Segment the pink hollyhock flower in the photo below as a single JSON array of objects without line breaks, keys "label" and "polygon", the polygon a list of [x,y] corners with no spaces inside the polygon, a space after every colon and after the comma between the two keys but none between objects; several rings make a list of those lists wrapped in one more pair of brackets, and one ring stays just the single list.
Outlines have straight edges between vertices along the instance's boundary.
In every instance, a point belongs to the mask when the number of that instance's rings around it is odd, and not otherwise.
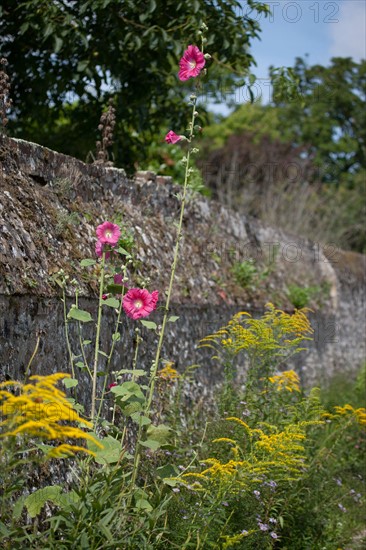
[{"label": "pink hollyhock flower", "polygon": [[123,308],[127,316],[135,320],[137,320],[148,316],[152,311],[156,309],[158,298],[158,291],[155,291],[150,294],[146,289],[132,288],[126,294],[123,299]]},{"label": "pink hollyhock flower", "polygon": [[156,306],[159,296],[159,292],[157,291],[153,291],[151,294],[152,301],[154,305],[154,310],[156,307]]},{"label": "pink hollyhock flower", "polygon": [[193,45],[189,45],[187,49],[184,53],[180,61],[180,68],[178,76],[181,81],[185,81],[192,77],[197,77],[203,68],[205,64],[205,59],[203,54],[198,47]]},{"label": "pink hollyhock flower", "polygon": [[[98,240],[95,246],[95,251],[97,256],[101,258],[103,253],[104,244],[102,242]],[[107,260],[110,256],[110,252],[108,251],[106,251],[105,257]]]},{"label": "pink hollyhock flower", "polygon": [[108,388],[109,390],[114,387],[118,385],[117,382],[114,382],[110,384],[109,383]]},{"label": "pink hollyhock flower", "polygon": [[171,130],[167,133],[167,134],[165,138],[166,143],[170,144],[174,144],[181,140],[183,138],[179,135],[175,134],[175,132]]},{"label": "pink hollyhock flower", "polygon": [[109,244],[113,246],[117,244],[121,232],[119,226],[107,221],[97,227],[96,232],[99,241],[103,244]]}]

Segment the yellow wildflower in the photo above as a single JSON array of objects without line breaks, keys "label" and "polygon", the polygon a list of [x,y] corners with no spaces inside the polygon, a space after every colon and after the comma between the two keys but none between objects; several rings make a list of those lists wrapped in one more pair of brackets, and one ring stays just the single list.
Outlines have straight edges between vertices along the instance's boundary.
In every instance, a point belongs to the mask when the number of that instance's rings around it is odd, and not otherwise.
[{"label": "yellow wildflower", "polygon": [[178,379],[180,375],[176,369],[172,368],[173,362],[169,362],[167,363],[166,363],[165,367],[161,369],[158,373],[159,377],[164,380],[171,381]]},{"label": "yellow wildflower", "polygon": [[361,408],[355,409],[349,404],[347,404],[342,407],[340,406],[333,407],[339,416],[353,416],[360,425],[366,425],[366,410],[365,408]]},{"label": "yellow wildflower", "polygon": [[290,392],[297,391],[295,392],[300,392],[300,382],[299,377],[294,370],[288,370],[276,375],[269,377],[270,383],[275,384],[277,391],[282,391],[284,388]]},{"label": "yellow wildflower", "polygon": [[[0,437],[24,436],[40,438],[42,440],[62,440],[79,439],[93,441],[98,447],[103,447],[93,436],[80,428],[69,424],[71,422],[81,424],[87,427],[92,427],[91,423],[81,418],[75,409],[73,409],[64,392],[56,388],[57,381],[71,376],[63,373],[56,373],[48,376],[32,376],[29,383],[24,384],[13,381],[4,382],[0,384],[0,403],[4,419],[0,424]],[[81,446],[64,443],[54,448],[47,455],[51,457],[69,455],[76,451],[81,451],[91,454],[95,454]],[[13,387],[13,392],[7,389]]]}]

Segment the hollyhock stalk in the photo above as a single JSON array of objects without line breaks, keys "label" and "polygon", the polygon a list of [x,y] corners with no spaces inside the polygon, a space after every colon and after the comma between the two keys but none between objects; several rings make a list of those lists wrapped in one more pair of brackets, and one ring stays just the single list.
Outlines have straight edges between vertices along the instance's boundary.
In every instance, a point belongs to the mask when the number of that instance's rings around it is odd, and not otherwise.
[{"label": "hollyhock stalk", "polygon": [[117,336],[116,336],[119,331],[119,327],[122,310],[124,287],[122,287],[122,294],[120,300],[120,304],[118,310],[117,318],[116,323],[115,330],[112,336],[112,343],[109,355],[108,355],[106,367],[106,373],[104,377],[104,383],[99,407],[96,419],[96,425],[101,415],[104,397],[106,390],[108,376],[111,360],[117,340]]},{"label": "hollyhock stalk", "polygon": [[[156,376],[159,363],[164,335],[169,313],[169,308],[175,275],[179,257],[180,244],[182,236],[183,220],[184,216],[190,170],[190,160],[191,148],[189,147],[187,152],[186,161],[185,177],[184,179],[180,216],[177,231],[176,241],[173,261],[170,278],[164,310],[164,315],[160,332],[158,344],[155,359],[153,363],[151,371],[150,386],[148,398],[146,405],[145,414],[148,415],[150,410],[154,392]],[[196,114],[196,104],[197,98],[195,94],[191,94],[192,108],[192,112],[191,121],[189,127],[189,132],[190,130],[188,141],[191,143],[193,136]]]},{"label": "hollyhock stalk", "polygon": [[101,323],[102,318],[103,296],[105,269],[106,253],[104,249],[102,253],[101,271],[100,280],[99,297],[98,312],[97,325],[95,347],[94,363],[93,370],[92,393],[91,415],[91,419],[94,420],[96,405],[97,376],[98,368],[99,350],[99,346]]},{"label": "hollyhock stalk", "polygon": [[[191,148],[188,148],[186,159],[186,165],[181,204],[180,216],[178,225],[174,255],[164,311],[164,313],[156,354],[150,372],[150,377],[149,388],[144,412],[144,416],[149,417],[151,405],[153,398],[159,363],[166,325],[168,321],[169,308],[175,275],[179,257],[180,243],[182,236],[183,221],[186,201],[189,177],[190,174],[189,169]],[[138,429],[131,482],[131,488],[135,486],[140,460],[140,442],[142,434],[142,424],[140,423]],[[197,98],[195,94],[191,94],[192,108],[192,114],[189,129],[189,135],[188,142],[192,141],[196,115],[196,104]],[[131,505],[132,497],[132,493],[129,502]]]}]

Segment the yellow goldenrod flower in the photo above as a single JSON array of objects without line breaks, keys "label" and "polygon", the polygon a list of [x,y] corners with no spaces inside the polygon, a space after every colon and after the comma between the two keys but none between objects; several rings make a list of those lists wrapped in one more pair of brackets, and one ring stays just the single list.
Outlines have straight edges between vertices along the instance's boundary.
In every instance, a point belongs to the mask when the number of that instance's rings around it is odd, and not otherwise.
[{"label": "yellow goldenrod flower", "polygon": [[285,389],[291,392],[295,391],[300,393],[300,382],[299,377],[294,370],[288,370],[276,375],[269,377],[268,379],[271,383],[276,385],[277,391],[281,391]]},{"label": "yellow goldenrod flower", "polygon": [[177,379],[181,376],[180,375],[176,369],[172,368],[172,365],[175,363],[170,362],[165,365],[165,367],[158,372],[158,376],[162,379],[172,381]]},{"label": "yellow goldenrod flower", "polygon": [[360,425],[366,425],[366,410],[365,408],[361,408],[355,409],[350,404],[346,404],[342,407],[343,406],[335,406],[334,408],[338,416],[353,416]]},{"label": "yellow goldenrod flower", "polygon": [[[0,384],[0,404],[4,419],[0,424],[0,438],[20,436],[34,437],[43,440],[64,440],[79,439],[92,441],[99,447],[103,447],[91,434],[86,432],[79,427],[70,424],[71,422],[83,425],[87,427],[92,427],[91,423],[81,418],[75,409],[73,409],[64,392],[58,389],[56,385],[60,380],[71,376],[63,373],[57,373],[46,376],[32,376],[29,383],[24,384],[12,381],[8,381]],[[63,443],[52,449],[47,456],[52,457],[66,456],[78,451],[95,454],[83,447],[67,443]]]}]

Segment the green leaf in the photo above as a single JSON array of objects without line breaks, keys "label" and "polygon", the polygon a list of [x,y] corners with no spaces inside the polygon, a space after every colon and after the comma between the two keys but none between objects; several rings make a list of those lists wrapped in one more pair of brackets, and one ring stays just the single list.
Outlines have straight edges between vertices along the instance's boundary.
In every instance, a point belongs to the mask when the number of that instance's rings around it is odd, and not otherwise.
[{"label": "green leaf", "polygon": [[145,510],[149,512],[150,512],[154,509],[153,508],[149,502],[147,500],[143,499],[140,499],[136,501],[135,507],[140,510]]},{"label": "green leaf", "polygon": [[92,451],[96,453],[94,460],[99,464],[110,464],[118,462],[121,454],[122,450],[121,442],[109,435],[102,439],[96,437],[104,447],[102,450],[96,444],[91,441],[88,441],[88,448]]},{"label": "green leaf", "polygon": [[96,264],[96,260],[92,259],[83,259],[82,261],[81,259],[80,265],[81,267],[85,267],[92,266]]},{"label": "green leaf", "polygon": [[98,353],[103,356],[107,358],[109,357],[108,354],[107,354],[103,351],[102,350],[98,350]]},{"label": "green leaf", "polygon": [[47,501],[51,501],[57,504],[59,500],[62,489],[62,487],[58,485],[52,486],[47,486],[43,488],[36,491],[25,498],[24,503],[31,518],[33,518],[37,516]]},{"label": "green leaf", "polygon": [[112,336],[112,340],[116,342],[120,340],[121,336],[119,332],[115,333]]},{"label": "green leaf", "polygon": [[173,477],[178,475],[178,469],[174,466],[169,464],[156,468],[156,472],[160,478],[164,479],[165,478]]},{"label": "green leaf", "polygon": [[23,23],[20,27],[18,32],[20,33],[18,34],[24,34],[28,29],[30,25],[30,23],[28,22]]},{"label": "green leaf", "polygon": [[105,305],[109,306],[113,308],[117,308],[117,310],[120,306],[120,301],[115,298],[111,297],[113,298],[108,298],[107,300],[103,300],[103,305]]},{"label": "green leaf", "polygon": [[122,247],[118,247],[117,252],[118,252],[123,255],[130,256],[131,256],[129,252],[127,251]]},{"label": "green leaf", "polygon": [[143,415],[139,412],[134,412],[136,413],[130,414],[131,419],[139,425],[141,425],[142,426],[151,424],[151,420],[147,417]]},{"label": "green leaf", "polygon": [[64,378],[63,381],[63,383],[66,388],[70,388],[74,387],[78,385],[78,380],[73,378]]},{"label": "green leaf", "polygon": [[[9,537],[9,536],[11,533],[4,523],[1,520],[0,522],[0,533],[5,537]],[[18,517],[14,519],[19,519]]]},{"label": "green leaf", "polygon": [[168,318],[168,322],[174,323],[175,322],[179,319],[179,316],[171,316]]},{"label": "green leaf", "polygon": [[85,340],[81,343],[85,346],[91,343],[93,341],[89,340]]},{"label": "green leaf", "polygon": [[73,319],[77,320],[81,322],[89,322],[93,320],[90,313],[86,311],[82,310],[79,309],[75,307],[76,308],[71,308],[67,316],[68,319]]},{"label": "green leaf", "polygon": [[54,52],[57,53],[60,51],[63,45],[63,39],[57,36],[55,36],[54,39]]},{"label": "green leaf", "polygon": [[254,74],[250,74],[249,77],[249,84],[252,86],[256,81],[256,76]]},{"label": "green leaf", "polygon": [[123,289],[124,289],[123,285],[116,284],[114,283],[110,283],[112,284],[108,284],[106,288],[107,292],[117,295],[119,295],[123,293]]},{"label": "green leaf", "polygon": [[178,484],[178,480],[169,478],[163,478],[163,483],[169,486],[174,487]]},{"label": "green leaf", "polygon": [[78,361],[75,365],[79,368],[83,369],[84,367],[85,369],[84,363],[82,361]]},{"label": "green leaf", "polygon": [[147,328],[147,329],[152,330],[156,330],[157,328],[157,327],[156,323],[151,321],[141,320],[141,324]]},{"label": "green leaf", "polygon": [[170,436],[172,430],[169,426],[162,424],[161,425],[155,426],[151,425],[147,430],[147,436],[149,439],[153,439],[157,441],[162,444],[163,444],[167,443]]},{"label": "green leaf", "polygon": [[87,60],[83,60],[78,63],[76,70],[81,73],[84,72],[87,67],[89,63],[89,61]]},{"label": "green leaf", "polygon": [[131,381],[127,381],[120,385],[112,387],[111,391],[117,395],[124,395],[128,393],[139,395],[141,392],[140,386],[136,383]]},{"label": "green leaf", "polygon": [[36,447],[40,450],[46,455],[48,454],[50,450],[54,448],[52,445],[42,444],[35,444]]},{"label": "green leaf", "polygon": [[141,441],[140,444],[145,447],[155,450],[159,449],[161,447],[161,443],[155,440],[149,439],[145,440],[147,441]]},{"label": "green leaf", "polygon": [[132,402],[128,401],[121,402],[118,404],[122,407],[123,412],[126,416],[130,416],[131,418],[136,414],[141,414],[142,408],[143,410],[143,405],[141,401],[134,399]]}]

